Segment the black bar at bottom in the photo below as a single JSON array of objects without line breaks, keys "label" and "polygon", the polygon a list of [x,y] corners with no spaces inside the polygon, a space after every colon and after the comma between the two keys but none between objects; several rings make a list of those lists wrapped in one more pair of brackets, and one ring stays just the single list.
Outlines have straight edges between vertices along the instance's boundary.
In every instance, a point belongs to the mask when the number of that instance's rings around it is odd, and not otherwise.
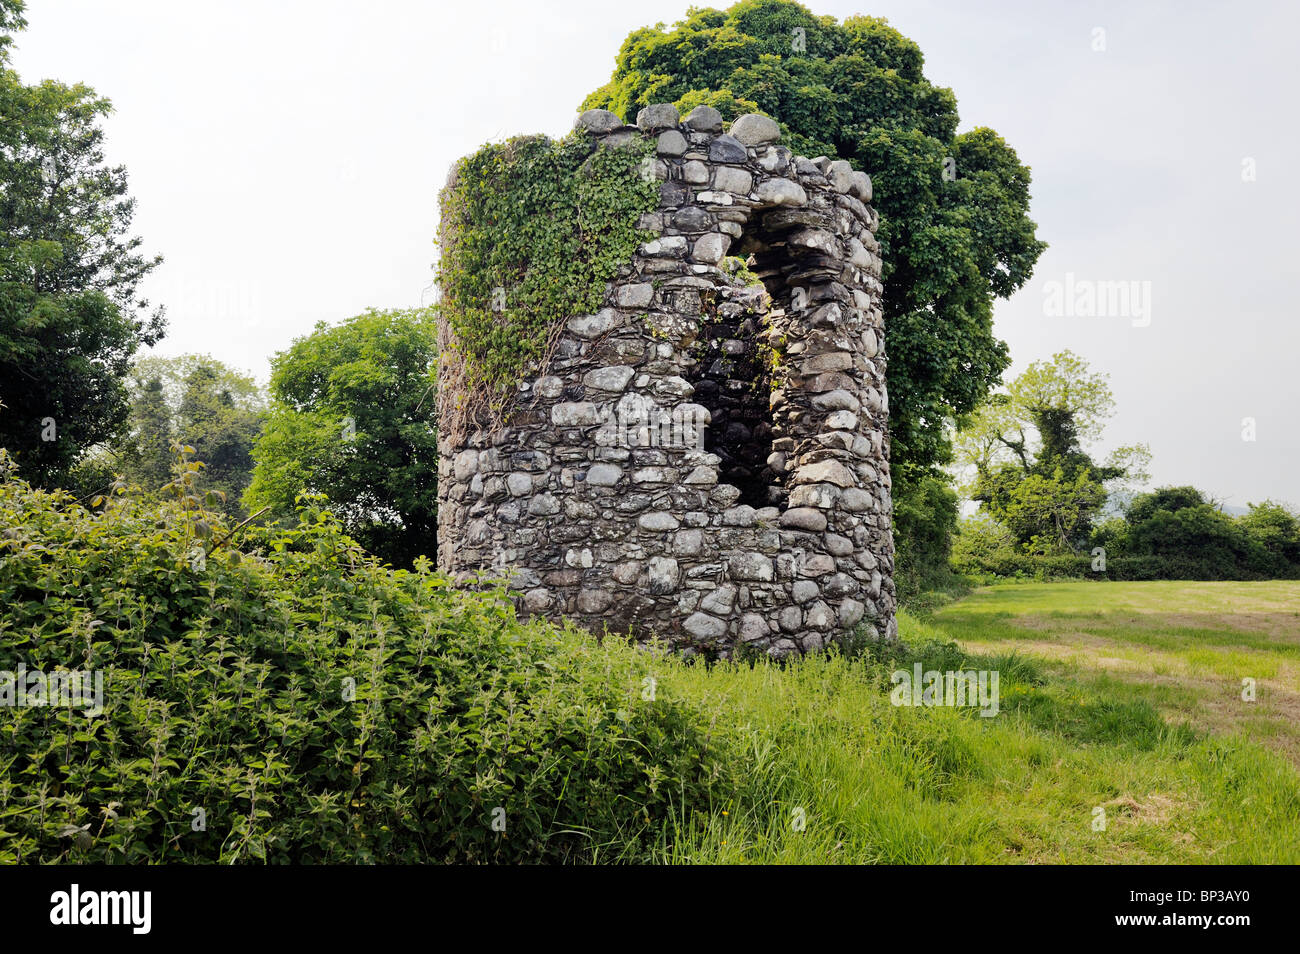
[{"label": "black bar at bottom", "polygon": [[903,929],[913,936],[974,940],[983,929],[1050,929],[1054,937],[1139,936],[1184,938],[1193,933],[1230,942],[1263,927],[1275,932],[1294,925],[1295,911],[1287,885],[1292,871],[1261,868],[1090,867],[963,867],[760,870],[540,868],[354,867],[219,868],[12,867],[0,869],[0,909],[9,937],[29,942],[34,935],[118,938],[127,944],[185,940],[323,940],[332,946],[352,940],[374,943],[400,925],[461,925],[481,940],[517,932],[534,937],[577,929],[584,934],[611,916],[624,924],[607,941],[633,927],[680,941],[687,924],[693,940],[714,930],[728,937],[790,918],[806,936],[826,928],[870,938],[877,927]]}]

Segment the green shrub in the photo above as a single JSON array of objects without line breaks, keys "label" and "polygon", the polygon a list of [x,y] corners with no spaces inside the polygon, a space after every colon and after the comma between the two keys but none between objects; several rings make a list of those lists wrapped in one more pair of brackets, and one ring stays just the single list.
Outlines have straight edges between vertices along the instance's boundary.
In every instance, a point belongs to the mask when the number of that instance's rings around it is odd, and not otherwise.
[{"label": "green shrub", "polygon": [[[384,569],[343,533],[333,515],[308,503],[299,528],[249,528],[228,540],[229,528],[201,508],[182,472],[174,501],[118,496],[87,509],[63,492],[42,492],[7,476],[0,484],[0,670],[92,670],[103,674],[103,714],[93,718],[68,706],[0,708],[0,862],[384,862],[580,860],[611,853],[635,861],[647,850],[670,812],[706,806],[716,785],[728,786],[726,743],[697,709],[644,681],[667,663],[654,654],[543,624],[519,623],[504,591],[459,592],[421,560],[412,571]],[[504,809],[505,832],[492,828],[497,807]]]},{"label": "green shrub", "polygon": [[1287,510],[1275,504],[1253,509],[1251,517],[1234,518],[1207,504],[1193,488],[1169,488],[1136,498],[1126,519],[1111,518],[1094,529],[1089,544],[1106,550],[1105,570],[1095,569],[1091,550],[1075,554],[1045,555],[1026,551],[1005,528],[984,514],[963,521],[953,546],[951,567],[971,582],[1090,580],[1242,580],[1300,578],[1300,563],[1286,559],[1292,528]]},{"label": "green shrub", "polygon": [[1256,542],[1272,558],[1291,565],[1300,566],[1300,516],[1291,507],[1268,499],[1259,504],[1248,503],[1248,512],[1238,518],[1238,522],[1250,539]]},{"label": "green shrub", "polygon": [[1161,488],[1133,499],[1126,514],[1127,532],[1124,541],[1125,553],[1167,560],[1193,579],[1248,579],[1293,578],[1300,575],[1300,548],[1292,542],[1300,539],[1294,517],[1282,506],[1270,503],[1251,507],[1249,514],[1236,518],[1221,511],[1200,492],[1191,486]]},{"label": "green shrub", "polygon": [[900,603],[914,609],[920,604],[933,600],[932,593],[961,589],[961,581],[950,568],[951,549],[957,526],[959,507],[958,496],[946,480],[929,475],[910,481],[901,475],[894,482],[895,587]]}]

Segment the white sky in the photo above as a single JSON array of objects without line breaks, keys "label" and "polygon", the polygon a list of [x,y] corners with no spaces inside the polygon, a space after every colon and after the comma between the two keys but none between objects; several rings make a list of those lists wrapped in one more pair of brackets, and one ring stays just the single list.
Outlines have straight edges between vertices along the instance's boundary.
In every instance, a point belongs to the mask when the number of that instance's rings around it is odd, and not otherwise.
[{"label": "white sky", "polygon": [[[1119,410],[1101,447],[1146,440],[1154,452],[1152,485],[1192,483],[1239,506],[1271,496],[1299,504],[1300,325],[1294,304],[1300,210],[1296,192],[1299,5],[1285,3],[973,2],[958,0],[813,0],[815,14],[883,16],[922,47],[930,80],[956,90],[963,129],[986,124],[1005,136],[1034,173],[1032,214],[1050,247],[1027,288],[996,308],[996,332],[1010,344],[1016,370],[1067,347],[1110,375]],[[438,193],[451,162],[485,142],[527,132],[567,132],[582,97],[608,80],[619,44],[632,28],[681,19],[686,1],[417,3],[412,0],[224,0],[220,4],[150,0],[29,0],[29,29],[19,36],[13,63],[28,83],[47,77],[88,83],[117,107],[106,123],[109,159],[127,165],[138,207],[134,230],[167,259],[145,288],[169,309],[170,331],[157,353],[205,352],[266,380],[270,357],[321,320],[335,322],[370,306],[399,307],[430,301]],[[1150,318],[1046,316],[1045,285],[1073,280],[1150,283]],[[1246,158],[1255,160],[1256,181],[1242,182]],[[1255,419],[1256,441],[1241,439],[1247,417]],[[1093,51],[1097,27],[1104,29],[1105,51]]]}]

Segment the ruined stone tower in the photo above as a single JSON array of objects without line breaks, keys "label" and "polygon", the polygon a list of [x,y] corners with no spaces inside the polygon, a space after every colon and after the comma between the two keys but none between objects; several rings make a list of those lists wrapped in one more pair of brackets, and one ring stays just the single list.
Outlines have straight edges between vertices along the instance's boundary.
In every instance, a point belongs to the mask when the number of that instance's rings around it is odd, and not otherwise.
[{"label": "ruined stone tower", "polygon": [[[604,309],[568,319],[540,373],[520,384],[517,409],[496,432],[478,431],[441,447],[438,548],[440,568],[459,576],[510,573],[522,610],[728,656],[741,643],[777,656],[823,648],[828,640],[866,624],[884,639],[896,636],[881,267],[869,177],[841,161],[796,157],[779,144],[778,124],[760,115],[742,116],[724,133],[720,113],[702,105],[683,120],[670,104],[643,108],[632,127],[604,109],[585,112],[577,124],[609,147],[647,136],[657,143],[652,174],[662,180],[660,207],[640,224],[655,234],[609,284]],[[748,260],[748,275],[728,267],[727,255]]]}]

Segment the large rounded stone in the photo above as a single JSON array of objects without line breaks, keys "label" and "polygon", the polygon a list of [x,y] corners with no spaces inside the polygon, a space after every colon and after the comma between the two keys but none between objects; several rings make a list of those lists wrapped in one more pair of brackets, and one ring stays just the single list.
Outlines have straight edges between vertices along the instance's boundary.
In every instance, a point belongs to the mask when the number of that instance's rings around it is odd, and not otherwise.
[{"label": "large rounded stone", "polygon": [[650,282],[619,286],[615,292],[617,304],[621,307],[632,308],[644,308],[649,306],[653,300],[654,288]]},{"label": "large rounded stone", "polygon": [[610,592],[600,589],[584,589],[579,592],[577,599],[577,607],[580,612],[590,614],[603,613],[613,602],[613,596]]},{"label": "large rounded stone", "polygon": [[594,369],[583,376],[583,383],[590,388],[613,392],[620,392],[624,390],[635,373],[634,368],[624,365],[616,365]]},{"label": "large rounded stone", "polygon": [[686,138],[676,129],[670,129],[661,133],[657,140],[657,154],[673,157],[680,156],[686,152],[688,146]]},{"label": "large rounded stone", "polygon": [[705,210],[697,206],[689,206],[676,213],[673,219],[673,226],[683,232],[697,232],[702,231],[710,227],[713,221],[712,216]]},{"label": "large rounded stone", "polygon": [[782,178],[772,178],[761,183],[757,191],[757,198],[762,205],[792,206],[802,206],[807,204],[807,196],[805,190],[796,182]]},{"label": "large rounded stone", "polygon": [[835,486],[828,484],[806,484],[795,487],[791,492],[789,498],[790,505],[796,507],[814,507],[826,509],[835,506],[840,496],[840,490]]},{"label": "large rounded stone", "polygon": [[638,519],[638,524],[642,529],[657,532],[664,532],[678,529],[680,522],[676,517],[665,511],[657,511],[641,515]]},{"label": "large rounded stone", "polygon": [[640,129],[650,132],[655,132],[666,129],[673,129],[679,124],[680,118],[677,108],[670,103],[661,103],[644,107],[637,113],[636,124]]},{"label": "large rounded stone", "polygon": [[843,573],[835,573],[823,584],[823,590],[827,595],[836,597],[849,595],[855,593],[859,588],[857,581],[847,574]]},{"label": "large rounded stone", "polygon": [[590,402],[565,402],[554,405],[551,414],[552,423],[558,426],[579,426],[597,423],[599,419],[596,405]]},{"label": "large rounded stone", "polygon": [[811,604],[804,613],[804,625],[811,629],[823,631],[831,628],[834,617],[830,608],[825,602],[818,600]]},{"label": "large rounded stone", "polygon": [[735,120],[732,124],[729,131],[731,136],[746,146],[755,146],[777,141],[780,137],[780,127],[772,118],[758,114],[753,113],[743,115]]},{"label": "large rounded stone", "polygon": [[459,453],[455,456],[453,463],[454,476],[457,481],[467,481],[477,473],[479,454],[474,450],[467,450]]},{"label": "large rounded stone", "polygon": [[723,124],[722,114],[715,108],[705,105],[699,105],[692,110],[685,119],[684,124],[694,130],[701,132],[720,132]]},{"label": "large rounded stone", "polygon": [[710,145],[709,157],[711,161],[725,163],[744,163],[748,158],[745,146],[733,136],[723,135],[716,138]]},{"label": "large rounded stone", "polygon": [[719,233],[713,232],[705,234],[696,240],[692,252],[692,257],[696,262],[704,264],[717,264],[725,255],[730,243],[730,237]]},{"label": "large rounded stone", "polygon": [[678,530],[673,539],[673,552],[678,555],[685,556],[691,556],[699,554],[703,545],[703,535],[701,529]]},{"label": "large rounded stone", "polygon": [[728,565],[732,579],[751,581],[767,582],[773,580],[774,570],[772,560],[761,553],[749,552],[734,553],[728,560]]},{"label": "large rounded stone", "polygon": [[699,605],[701,609],[710,613],[722,616],[730,614],[733,608],[738,589],[732,584],[724,584],[708,594]]},{"label": "large rounded stone", "polygon": [[640,569],[641,565],[639,561],[626,561],[617,565],[613,570],[612,575],[616,582],[621,584],[628,585],[635,583],[640,573]]},{"label": "large rounded stone", "polygon": [[524,608],[531,613],[538,613],[543,612],[551,606],[552,596],[549,590],[542,588],[536,588],[524,593]]},{"label": "large rounded stone", "polygon": [[789,529],[797,529],[812,532],[820,532],[827,527],[827,518],[820,510],[809,507],[796,507],[787,510],[781,517],[779,522],[781,527]]},{"label": "large rounded stone", "polygon": [[873,193],[871,178],[865,172],[854,171],[851,176],[852,182],[850,192],[853,196],[865,202],[871,201]]},{"label": "large rounded stone", "polygon": [[745,527],[753,526],[757,522],[756,511],[753,507],[742,504],[728,509],[722,513],[722,522],[724,526]]},{"label": "large rounded stone", "polygon": [[802,604],[816,598],[819,594],[820,590],[817,584],[811,580],[798,580],[793,584],[792,591],[792,596],[796,602]]},{"label": "large rounded stone", "polygon": [[700,486],[707,486],[716,485],[718,480],[717,472],[715,468],[705,466],[701,465],[694,468],[682,483],[687,485]]},{"label": "large rounded stone", "polygon": [[588,470],[586,476],[586,482],[593,486],[615,486],[622,475],[622,468],[618,465],[607,463],[597,463]]},{"label": "large rounded stone", "polygon": [[841,193],[849,192],[853,185],[852,175],[854,170],[846,160],[837,160],[830,163],[827,174],[834,188]]},{"label": "large rounded stone", "polygon": [[836,411],[845,410],[856,413],[860,408],[860,403],[856,397],[848,391],[843,389],[836,389],[831,391],[819,394],[812,401],[813,407],[819,410],[828,411]]},{"label": "large rounded stone", "polygon": [[744,169],[739,169],[728,166],[715,168],[713,176],[713,186],[715,190],[733,193],[741,195],[747,195],[752,187],[752,174]]},{"label": "large rounded stone", "polygon": [[707,166],[702,162],[698,160],[691,160],[683,164],[681,171],[683,181],[695,185],[702,185],[707,183],[709,174]]},{"label": "large rounded stone", "polygon": [[827,645],[825,637],[822,633],[814,632],[807,632],[798,637],[801,648],[806,652],[819,652]]},{"label": "large rounded stone", "polygon": [[836,566],[834,558],[828,555],[818,553],[805,557],[800,570],[806,577],[818,578],[834,571]]},{"label": "large rounded stone", "polygon": [[769,625],[762,616],[752,613],[742,615],[740,630],[741,640],[750,641],[762,638],[769,634]]},{"label": "large rounded stone", "polygon": [[575,122],[575,128],[583,129],[595,135],[604,135],[622,126],[623,120],[612,112],[604,109],[591,109],[582,113]]},{"label": "large rounded stone", "polygon": [[853,473],[844,464],[834,460],[824,460],[802,466],[797,471],[794,479],[796,483],[828,483],[843,487],[853,487],[856,483]]},{"label": "large rounded stone", "polygon": [[547,492],[531,498],[528,507],[528,512],[535,516],[548,516],[560,513],[560,506],[558,500],[552,495]]},{"label": "large rounded stone", "polygon": [[834,412],[827,417],[825,425],[829,430],[852,430],[856,428],[858,423],[858,416],[849,410],[840,410]]},{"label": "large rounded stone", "polygon": [[863,352],[867,357],[872,358],[876,356],[879,352],[879,342],[875,331],[869,328],[864,331],[862,335],[863,345]]},{"label": "large rounded stone", "polygon": [[654,557],[649,560],[647,573],[650,592],[655,595],[663,595],[673,592],[677,587],[679,579],[679,566],[676,559],[664,557]]},{"label": "large rounded stone", "polygon": [[[534,391],[540,398],[553,399],[563,394],[564,382],[559,376],[548,375],[537,379],[534,385]],[[595,316],[583,316],[590,318]],[[579,319],[571,319],[572,322]]]},{"label": "large rounded stone", "polygon": [[838,534],[830,533],[826,533],[823,538],[825,547],[831,555],[843,557],[850,556],[853,552],[853,543],[849,538]]},{"label": "large rounded stone", "polygon": [[567,323],[568,330],[582,338],[595,338],[605,333],[615,326],[620,320],[617,312],[612,309],[604,309],[593,315],[584,315],[570,318]]},{"label": "large rounded stone", "polygon": [[727,630],[727,624],[721,620],[701,612],[696,612],[686,619],[683,626],[687,633],[698,638],[719,638],[725,635]]},{"label": "large rounded stone", "polygon": [[866,609],[862,603],[852,599],[846,599],[841,602],[838,612],[838,616],[841,626],[848,627],[853,626],[861,620]]},{"label": "large rounded stone", "polygon": [[840,506],[845,510],[851,512],[863,512],[872,508],[874,500],[871,494],[866,491],[855,488],[847,488],[840,497]]}]

